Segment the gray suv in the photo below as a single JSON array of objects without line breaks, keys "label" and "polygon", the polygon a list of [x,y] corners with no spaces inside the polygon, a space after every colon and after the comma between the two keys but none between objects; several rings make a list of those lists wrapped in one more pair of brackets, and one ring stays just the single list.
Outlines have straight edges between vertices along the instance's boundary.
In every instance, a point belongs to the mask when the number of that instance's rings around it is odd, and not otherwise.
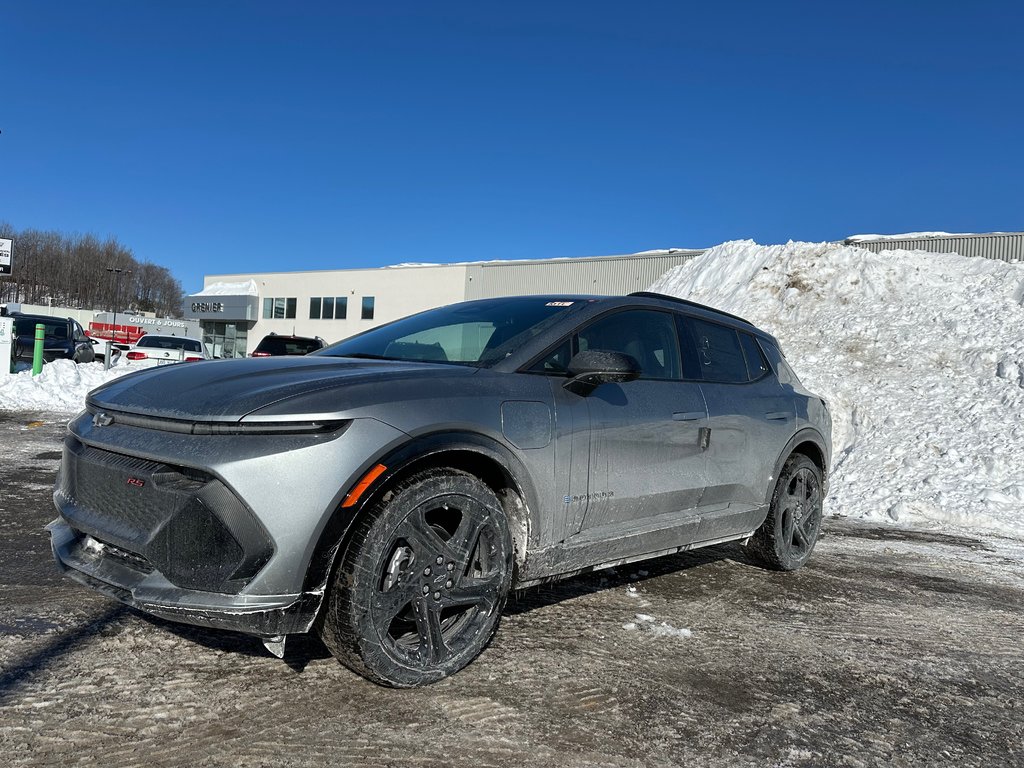
[{"label": "gray suv", "polygon": [[464,667],[482,651],[496,629],[509,589],[721,542],[739,540],[770,569],[793,570],[808,560],[818,535],[831,456],[829,415],[825,402],[802,387],[773,337],[735,316],[655,293],[623,297],[529,296],[467,302],[424,312],[364,332],[309,356],[230,360],[141,371],[115,380],[89,393],[87,411],[71,422],[53,498],[61,516],[50,525],[55,559],[69,577],[143,611],[173,620],[255,634],[278,656],[290,634],[316,631],[339,661],[377,683],[401,687],[432,683]]}]

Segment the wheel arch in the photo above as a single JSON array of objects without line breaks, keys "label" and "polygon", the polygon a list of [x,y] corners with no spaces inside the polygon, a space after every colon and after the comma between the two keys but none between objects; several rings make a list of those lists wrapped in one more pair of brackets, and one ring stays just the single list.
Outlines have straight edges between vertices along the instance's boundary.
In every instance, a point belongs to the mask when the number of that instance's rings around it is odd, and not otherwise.
[{"label": "wheel arch", "polygon": [[785,463],[793,454],[801,454],[807,456],[820,470],[822,474],[823,493],[827,494],[829,477],[829,468],[830,454],[826,442],[819,432],[812,428],[805,428],[795,433],[777,459],[771,481],[768,485],[765,501],[766,505],[770,504],[775,487],[775,483],[779,477]]},{"label": "wheel arch", "polygon": [[347,547],[356,525],[394,485],[419,472],[434,468],[449,467],[475,476],[493,490],[509,516],[517,569],[525,562],[530,533],[536,529],[537,496],[528,471],[512,450],[491,438],[471,432],[447,432],[418,437],[366,462],[366,470],[351,480],[349,487],[342,489],[341,498],[355,491],[360,480],[373,468],[380,466],[386,467],[368,486],[353,506],[347,508],[338,503],[324,526],[311,556],[304,581],[304,591],[314,591],[325,587],[342,551]]}]

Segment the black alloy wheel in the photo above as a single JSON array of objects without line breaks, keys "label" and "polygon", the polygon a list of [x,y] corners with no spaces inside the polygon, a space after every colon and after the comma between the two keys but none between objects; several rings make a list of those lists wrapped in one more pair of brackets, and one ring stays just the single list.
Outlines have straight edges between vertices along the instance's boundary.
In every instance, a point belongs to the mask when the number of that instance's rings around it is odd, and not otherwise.
[{"label": "black alloy wheel", "polygon": [[823,516],[823,499],[821,471],[808,457],[795,453],[785,463],[778,479],[767,518],[751,539],[749,549],[763,564],[772,569],[788,571],[797,569],[809,559],[819,535]]},{"label": "black alloy wheel", "polygon": [[376,682],[397,687],[411,687],[435,682],[464,667],[484,649],[497,627],[512,579],[513,549],[506,515],[492,490],[474,476],[452,470],[435,470],[414,476],[391,490],[368,517],[360,522],[343,559],[331,591],[321,633],[332,653],[350,668]]}]

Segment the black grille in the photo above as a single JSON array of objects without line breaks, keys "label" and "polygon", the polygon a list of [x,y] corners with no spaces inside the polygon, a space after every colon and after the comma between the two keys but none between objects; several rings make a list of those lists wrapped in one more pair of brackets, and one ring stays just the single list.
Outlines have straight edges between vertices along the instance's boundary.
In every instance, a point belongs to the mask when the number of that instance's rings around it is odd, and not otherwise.
[{"label": "black grille", "polygon": [[69,524],[109,546],[106,555],[116,557],[137,570],[156,569],[177,586],[208,591],[237,592],[268,560],[273,550],[269,537],[247,509],[221,481],[201,470],[182,468],[94,448],[68,436],[65,443],[64,460],[58,479],[57,498],[62,514]]}]

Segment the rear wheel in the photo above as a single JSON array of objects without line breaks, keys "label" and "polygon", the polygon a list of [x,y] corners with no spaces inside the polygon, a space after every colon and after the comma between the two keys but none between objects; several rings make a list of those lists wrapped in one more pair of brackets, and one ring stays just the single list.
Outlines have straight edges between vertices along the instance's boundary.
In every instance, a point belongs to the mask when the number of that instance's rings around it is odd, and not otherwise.
[{"label": "rear wheel", "polygon": [[496,629],[512,579],[513,551],[507,518],[494,492],[476,477],[454,470],[434,470],[413,476],[393,489],[358,526],[339,566],[328,598],[321,634],[326,645],[342,663],[375,682],[398,687],[411,687],[435,682],[463,668],[483,650]]},{"label": "rear wheel", "polygon": [[819,535],[823,511],[821,470],[806,455],[794,454],[785,463],[778,479],[767,518],[752,538],[748,546],[749,551],[767,567],[777,570],[789,571],[801,567],[809,558]]}]

